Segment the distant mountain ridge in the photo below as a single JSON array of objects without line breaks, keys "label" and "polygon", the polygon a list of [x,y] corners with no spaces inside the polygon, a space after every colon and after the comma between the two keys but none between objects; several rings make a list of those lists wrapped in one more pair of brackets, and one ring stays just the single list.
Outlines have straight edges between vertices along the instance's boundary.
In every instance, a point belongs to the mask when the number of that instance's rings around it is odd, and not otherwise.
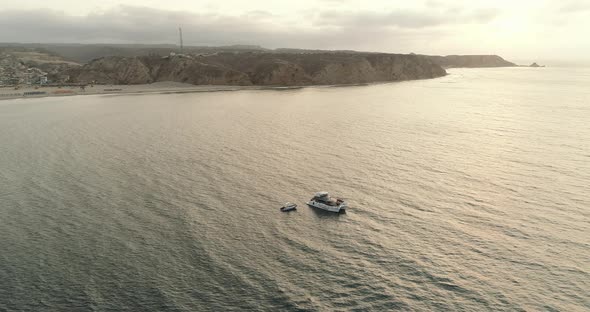
[{"label": "distant mountain ridge", "polygon": [[[5,48],[20,48],[40,50],[60,56],[67,60],[80,63],[87,63],[97,58],[112,56],[118,56],[129,57],[151,55],[149,54],[164,56],[168,55],[172,52],[180,53],[178,45],[168,44],[51,44],[29,43],[24,44],[18,43],[0,43],[0,49]],[[213,47],[207,46],[184,46],[183,53],[190,54],[225,52],[262,52],[271,50],[254,45],[230,45]]]},{"label": "distant mountain ridge", "polygon": [[[50,44],[30,43],[26,44],[18,43],[0,43],[0,49],[8,47],[16,47],[32,49],[39,49],[48,53],[60,56],[67,60],[79,63],[87,63],[98,58],[112,56],[121,56],[126,57],[152,55],[166,56],[173,52],[179,52],[179,46],[171,44]],[[311,54],[334,53],[357,54],[384,54],[376,52],[363,52],[348,50],[339,50],[331,51],[327,50],[307,49],[286,48],[268,49],[255,45],[231,45],[227,46],[185,46],[183,52],[187,54],[199,54],[233,52],[253,52],[287,54]],[[439,56],[421,55],[430,58],[434,62],[445,68],[460,67],[505,67],[516,66],[515,64],[507,61],[496,55],[457,55]]]}]

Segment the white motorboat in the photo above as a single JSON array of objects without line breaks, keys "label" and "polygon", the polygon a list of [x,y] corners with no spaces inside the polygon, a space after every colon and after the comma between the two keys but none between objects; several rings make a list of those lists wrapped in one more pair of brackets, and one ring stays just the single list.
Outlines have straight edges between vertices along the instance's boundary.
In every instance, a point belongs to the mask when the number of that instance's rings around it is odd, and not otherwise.
[{"label": "white motorboat", "polygon": [[331,198],[327,192],[317,192],[311,200],[306,203],[310,206],[327,211],[334,212],[339,212],[344,211],[348,207],[347,202],[342,199],[338,198]]},{"label": "white motorboat", "polygon": [[291,211],[296,209],[297,205],[293,203],[288,202],[284,204],[284,206],[279,209],[283,212]]}]

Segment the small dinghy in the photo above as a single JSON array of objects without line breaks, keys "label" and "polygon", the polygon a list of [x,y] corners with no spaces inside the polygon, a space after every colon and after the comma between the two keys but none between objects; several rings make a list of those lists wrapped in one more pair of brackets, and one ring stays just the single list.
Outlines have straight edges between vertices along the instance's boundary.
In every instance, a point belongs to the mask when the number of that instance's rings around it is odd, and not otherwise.
[{"label": "small dinghy", "polygon": [[296,209],[297,205],[293,203],[288,202],[286,203],[285,203],[283,207],[280,208],[280,211],[285,212],[289,211],[294,210]]}]

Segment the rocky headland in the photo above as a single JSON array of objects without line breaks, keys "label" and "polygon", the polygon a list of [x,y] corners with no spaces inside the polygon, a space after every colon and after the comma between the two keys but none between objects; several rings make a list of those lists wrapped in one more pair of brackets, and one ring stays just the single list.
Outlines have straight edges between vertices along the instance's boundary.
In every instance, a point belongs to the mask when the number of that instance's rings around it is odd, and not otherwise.
[{"label": "rocky headland", "polygon": [[497,67],[513,67],[518,65],[508,61],[497,55],[449,55],[447,56],[426,56],[435,63],[445,68],[474,68]]}]

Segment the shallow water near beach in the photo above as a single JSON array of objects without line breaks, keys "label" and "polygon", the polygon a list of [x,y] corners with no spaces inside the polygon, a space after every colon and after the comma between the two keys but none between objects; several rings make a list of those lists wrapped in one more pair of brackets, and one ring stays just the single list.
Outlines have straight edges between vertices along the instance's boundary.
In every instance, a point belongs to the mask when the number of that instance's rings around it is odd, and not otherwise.
[{"label": "shallow water near beach", "polygon": [[[590,307],[590,75],[589,69],[532,68],[502,68],[498,69],[453,69],[446,78],[343,88],[318,87],[289,90],[252,90],[232,92],[69,97],[1,101],[0,106],[0,311],[202,311],[464,310],[587,311]],[[345,214],[322,213],[304,204],[314,192],[323,190],[348,199],[350,207]],[[278,209],[287,200],[299,204],[297,211],[282,214]]]}]

